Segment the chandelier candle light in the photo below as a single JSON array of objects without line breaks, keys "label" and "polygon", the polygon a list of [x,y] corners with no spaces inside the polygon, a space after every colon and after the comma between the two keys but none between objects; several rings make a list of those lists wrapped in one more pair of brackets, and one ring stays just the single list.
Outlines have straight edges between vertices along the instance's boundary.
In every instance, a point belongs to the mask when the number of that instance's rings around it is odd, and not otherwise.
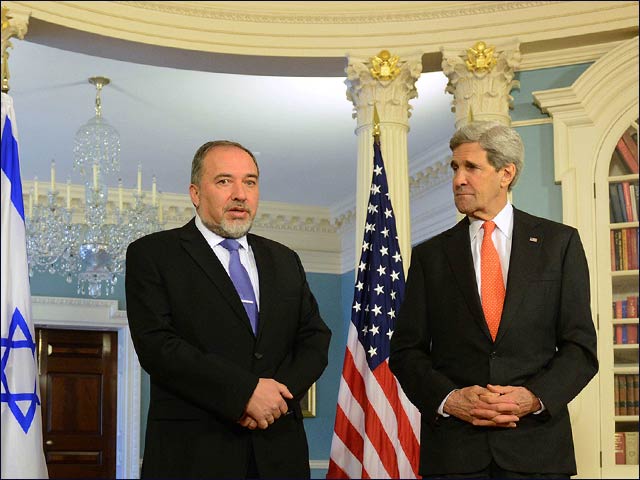
[{"label": "chandelier candle light", "polygon": [[137,190],[133,195],[135,204],[130,208],[124,209],[122,180],[118,179],[118,196],[117,207],[108,203],[108,189],[102,177],[108,173],[118,172],[120,167],[120,135],[102,116],[100,90],[111,81],[104,77],[91,77],[88,82],[96,87],[95,116],[78,130],[75,137],[74,156],[74,167],[84,179],[85,189],[84,223],[73,223],[74,210],[71,206],[71,189],[70,178],[66,184],[66,206],[62,208],[62,199],[58,200],[59,193],[56,189],[55,162],[51,162],[51,179],[47,203],[41,206],[38,201],[38,179],[34,178],[33,195],[29,197],[28,217],[26,221],[29,271],[31,276],[37,271],[61,274],[69,284],[77,277],[77,293],[96,297],[102,295],[103,283],[105,287],[105,295],[112,294],[120,276],[124,274],[126,250],[129,244],[137,238],[162,229],[162,214],[157,204],[157,189],[155,175],[153,179],[151,206],[144,203],[145,194],[142,190],[142,166],[138,164]]}]

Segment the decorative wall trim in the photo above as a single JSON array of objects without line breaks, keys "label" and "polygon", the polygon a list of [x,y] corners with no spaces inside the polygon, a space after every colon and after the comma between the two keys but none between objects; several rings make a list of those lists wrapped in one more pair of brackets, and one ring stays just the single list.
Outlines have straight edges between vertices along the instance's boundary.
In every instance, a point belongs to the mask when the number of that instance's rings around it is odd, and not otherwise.
[{"label": "decorative wall trim", "polygon": [[32,296],[32,314],[34,325],[40,327],[117,331],[118,336],[117,399],[117,434],[116,457],[116,478],[139,478],[140,438],[140,405],[141,369],[130,337],[126,312],[118,311],[118,302],[114,300],[93,300],[74,298]]},{"label": "decorative wall trim", "polygon": [[414,5],[400,4],[394,9],[384,5],[366,12],[335,13],[336,5],[331,5],[329,10],[315,4],[312,8],[294,4],[286,6],[277,5],[278,2],[267,2],[263,13],[261,5],[252,5],[252,12],[232,4],[226,5],[211,1],[209,5],[184,4],[178,5],[174,2],[144,1],[114,1],[113,3],[172,14],[236,22],[291,24],[342,24],[367,23],[412,22],[472,15],[493,14],[557,3],[552,1],[488,2],[484,5],[478,4],[467,6],[459,4],[451,8],[442,8],[441,4],[434,8],[430,5],[418,4]]},{"label": "decorative wall trim", "polygon": [[515,121],[511,122],[511,127],[515,128],[517,127],[538,126],[536,125],[552,124],[554,120],[550,117],[546,118],[534,119]]},{"label": "decorative wall trim", "polygon": [[440,161],[415,174],[415,175],[410,178],[410,183],[411,195],[417,195],[429,189],[434,188],[444,183],[448,183],[451,181],[452,175],[451,169],[448,161]]},{"label": "decorative wall trim", "polygon": [[311,469],[323,469],[328,470],[329,466],[329,459],[325,459],[327,460],[309,460],[309,464]]}]

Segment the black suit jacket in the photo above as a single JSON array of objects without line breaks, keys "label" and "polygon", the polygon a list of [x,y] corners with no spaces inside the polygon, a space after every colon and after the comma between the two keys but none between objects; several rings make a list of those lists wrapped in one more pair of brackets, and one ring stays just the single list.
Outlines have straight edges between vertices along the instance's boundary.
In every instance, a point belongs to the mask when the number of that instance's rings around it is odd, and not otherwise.
[{"label": "black suit jacket", "polygon": [[[245,477],[249,452],[253,449],[260,474],[265,477],[309,477],[308,450],[299,401],[326,366],[331,333],[320,317],[317,304],[308,286],[304,270],[296,253],[279,243],[250,234],[248,240],[254,254],[259,275],[260,307],[258,333],[254,336],[248,318],[230,277],[192,220],[182,228],[151,234],[132,243],[127,250],[126,290],[127,310],[132,339],[141,364],[150,375],[151,385],[143,468],[144,477],[236,477]],[[236,424],[261,377],[273,378],[285,384],[296,398],[288,403],[292,413],[282,417],[265,430],[251,431]]]},{"label": "black suit jacket", "polygon": [[[495,344],[491,339],[482,310],[472,259],[467,217],[449,230],[417,246],[413,250],[405,297],[391,342],[390,366],[409,398],[422,413],[420,474],[428,474],[477,472],[486,467],[493,458],[503,469],[522,472],[576,474],[571,428],[567,406],[597,372],[596,337],[590,309],[589,277],[585,255],[577,232],[574,228],[514,210],[514,228],[504,308]],[[477,427],[451,416],[447,418],[437,415],[437,409],[448,393],[457,388],[488,384],[524,386],[540,398],[547,409],[540,414],[524,416],[512,430]]]}]

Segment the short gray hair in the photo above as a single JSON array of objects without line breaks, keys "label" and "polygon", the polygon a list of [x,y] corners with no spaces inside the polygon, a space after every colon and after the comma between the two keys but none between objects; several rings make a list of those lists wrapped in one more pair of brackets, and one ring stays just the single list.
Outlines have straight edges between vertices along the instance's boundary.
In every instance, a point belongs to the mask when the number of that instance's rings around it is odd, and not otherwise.
[{"label": "short gray hair", "polygon": [[452,151],[459,146],[466,143],[479,143],[482,149],[487,152],[487,158],[489,162],[496,170],[496,171],[511,163],[515,165],[516,171],[512,181],[507,189],[511,190],[515,185],[524,166],[524,146],[521,137],[514,129],[497,122],[483,121],[475,121],[467,124],[459,128],[452,137],[449,144]]},{"label": "short gray hair", "polygon": [[259,168],[254,154],[248,149],[239,143],[227,140],[208,141],[200,147],[196,152],[192,161],[191,176],[191,184],[199,185],[201,178],[203,160],[209,151],[217,147],[236,147],[246,152],[252,159],[259,173]]}]

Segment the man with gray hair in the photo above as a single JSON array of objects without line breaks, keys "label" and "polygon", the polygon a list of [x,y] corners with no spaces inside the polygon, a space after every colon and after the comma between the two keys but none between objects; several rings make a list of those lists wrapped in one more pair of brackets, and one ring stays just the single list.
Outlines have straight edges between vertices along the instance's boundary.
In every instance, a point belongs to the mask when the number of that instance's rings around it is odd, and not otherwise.
[{"label": "man with gray hair", "polygon": [[590,309],[589,275],[584,251],[576,229],[528,214],[513,207],[507,197],[523,169],[524,146],[516,130],[494,122],[472,122],[456,131],[450,142],[455,207],[466,217],[452,228],[414,247],[404,300],[391,342],[390,366],[410,400],[422,412],[420,474],[426,478],[567,478],[577,472],[567,404],[584,388],[597,371],[596,336]]}]

